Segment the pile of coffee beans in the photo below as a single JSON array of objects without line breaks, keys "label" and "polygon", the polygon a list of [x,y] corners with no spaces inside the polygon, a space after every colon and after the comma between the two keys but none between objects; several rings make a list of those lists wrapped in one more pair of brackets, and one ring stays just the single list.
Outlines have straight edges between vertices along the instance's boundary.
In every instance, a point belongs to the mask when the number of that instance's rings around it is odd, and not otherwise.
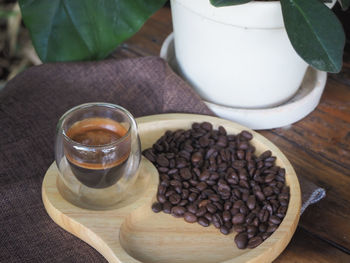
[{"label": "pile of coffee beans", "polygon": [[276,157],[272,156],[271,151],[266,151],[259,156],[254,155],[255,147],[248,142],[254,137],[247,130],[235,135],[228,135],[224,127],[213,129],[212,123],[204,122],[202,123],[193,123],[192,128],[188,130],[167,131],[152,147],[143,152],[144,156],[156,166],[159,172],[160,180],[157,195],[157,202],[152,205],[152,210],[157,213],[161,211],[177,217],[183,217],[186,222],[192,223],[196,222],[202,226],[207,227],[212,224],[223,234],[228,235],[232,230],[238,232],[235,238],[236,246],[241,249],[257,247],[276,230],[286,214],[289,201],[289,189],[285,184],[285,170],[275,165]]}]

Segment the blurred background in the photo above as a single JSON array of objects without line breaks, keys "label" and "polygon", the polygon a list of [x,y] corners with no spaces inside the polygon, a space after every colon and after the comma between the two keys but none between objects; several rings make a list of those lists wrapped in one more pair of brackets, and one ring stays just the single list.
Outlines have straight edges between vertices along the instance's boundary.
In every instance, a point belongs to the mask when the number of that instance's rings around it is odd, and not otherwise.
[{"label": "blurred background", "polygon": [[[19,7],[16,0],[0,0],[0,89],[12,78],[27,67],[40,64],[41,63],[32,45],[29,34],[22,21]],[[347,49],[349,49],[350,39],[350,9],[346,12],[342,12],[338,3],[333,9],[335,13],[341,21],[346,32],[347,40]],[[169,2],[165,5],[169,8]]]}]

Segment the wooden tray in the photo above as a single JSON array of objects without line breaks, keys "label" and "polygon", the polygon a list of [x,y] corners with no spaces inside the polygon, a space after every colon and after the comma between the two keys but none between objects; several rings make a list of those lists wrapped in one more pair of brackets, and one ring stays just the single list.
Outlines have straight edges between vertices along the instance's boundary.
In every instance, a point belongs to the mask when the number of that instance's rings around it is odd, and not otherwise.
[{"label": "wooden tray", "polygon": [[[254,135],[253,143],[257,150],[258,155],[269,148],[277,158],[276,164],[286,169],[286,180],[290,188],[291,197],[289,206],[286,216],[277,230],[257,248],[242,250],[237,249],[234,240],[235,233],[225,236],[212,226],[205,228],[197,224],[190,224],[181,219],[162,213],[155,214],[151,210],[151,205],[155,200],[158,183],[158,173],[154,166],[146,159],[142,159],[137,180],[128,198],[112,210],[98,211],[83,209],[73,205],[63,198],[57,188],[60,183],[56,166],[54,162],[46,173],[42,187],[42,196],[45,208],[52,219],[61,227],[86,242],[97,250],[110,262],[141,262],[156,263],[199,262],[203,263],[222,262],[271,262],[285,249],[295,231],[298,223],[301,203],[301,199],[299,183],[293,168],[287,159],[277,147],[259,134],[251,131]],[[222,124],[229,133],[237,133],[246,128],[233,122],[209,116],[185,114],[164,114],[138,118],[137,120],[141,142],[143,149],[150,147],[166,130],[185,129],[189,128],[193,122],[209,121],[216,127]]]}]

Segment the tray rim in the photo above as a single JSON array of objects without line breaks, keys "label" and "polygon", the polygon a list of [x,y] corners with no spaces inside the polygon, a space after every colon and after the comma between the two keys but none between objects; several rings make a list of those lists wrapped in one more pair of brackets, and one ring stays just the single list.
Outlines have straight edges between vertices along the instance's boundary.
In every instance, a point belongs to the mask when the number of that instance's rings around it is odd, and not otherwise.
[{"label": "tray rim", "polygon": [[[162,123],[173,122],[194,123],[193,119],[197,122],[205,121],[220,122],[220,125],[229,125],[239,130],[248,130],[253,133],[255,140],[267,146],[271,149],[274,155],[278,155],[282,162],[288,164],[289,177],[291,193],[293,192],[285,219],[292,220],[289,232],[280,227],[287,221],[283,220],[279,228],[262,244],[258,247],[251,250],[239,256],[222,262],[224,263],[235,262],[269,262],[273,260],[285,249],[292,237],[296,229],[300,217],[301,197],[300,186],[295,172],[289,161],[279,148],[266,138],[252,130],[244,126],[231,121],[212,116],[195,114],[177,113],[166,113],[141,117],[136,119],[139,129],[141,141],[142,141],[142,133],[145,133],[145,125],[155,122],[158,124]],[[109,262],[140,262],[125,251],[119,243],[118,255],[115,254],[108,245],[96,247],[96,244],[88,238],[83,238],[79,232],[72,231],[71,227],[70,218],[54,206],[51,202],[49,197],[50,193],[46,191],[45,186],[47,174],[51,169],[55,168],[55,163],[52,164],[47,172],[44,179],[42,189],[42,196],[44,205],[49,215],[56,223],[69,232],[91,245],[105,257]],[[90,212],[91,211],[77,207],[65,201],[72,207]],[[115,210],[109,210],[106,212],[114,213],[120,209]],[[93,213],[99,213],[107,211],[93,211]],[[266,247],[270,242],[274,244],[270,247]],[[82,225],[78,222],[75,222],[79,228]],[[63,215],[68,218],[57,219]],[[86,236],[97,235],[92,232]],[[281,232],[286,232],[280,239]],[[292,198],[294,203],[291,207]],[[156,187],[158,187],[158,179],[157,182]],[[126,261],[122,261],[122,257]],[[110,254],[116,255],[114,257]],[[152,198],[148,196],[146,198]]]}]

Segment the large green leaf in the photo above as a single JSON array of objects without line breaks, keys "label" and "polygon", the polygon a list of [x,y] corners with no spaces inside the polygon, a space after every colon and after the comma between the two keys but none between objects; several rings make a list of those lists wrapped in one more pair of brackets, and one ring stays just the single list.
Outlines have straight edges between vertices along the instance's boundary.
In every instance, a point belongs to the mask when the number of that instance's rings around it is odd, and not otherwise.
[{"label": "large green leaf", "polygon": [[342,58],[345,41],[345,35],[341,24],[331,10],[318,0],[281,0],[284,23],[290,40],[295,50],[307,63],[320,70],[331,72],[339,72],[342,65]]},{"label": "large green leaf", "polygon": [[210,3],[215,6],[218,7],[229,6],[234,5],[238,5],[250,2],[251,1],[253,0],[210,0]]},{"label": "large green leaf", "polygon": [[338,1],[340,4],[343,10],[347,10],[350,6],[350,0],[338,0]]},{"label": "large green leaf", "polygon": [[19,2],[24,22],[29,29],[34,46],[38,54],[42,61],[68,61],[101,59],[107,56],[112,51],[122,42],[136,33],[150,16],[166,2],[166,0],[19,0]]}]

